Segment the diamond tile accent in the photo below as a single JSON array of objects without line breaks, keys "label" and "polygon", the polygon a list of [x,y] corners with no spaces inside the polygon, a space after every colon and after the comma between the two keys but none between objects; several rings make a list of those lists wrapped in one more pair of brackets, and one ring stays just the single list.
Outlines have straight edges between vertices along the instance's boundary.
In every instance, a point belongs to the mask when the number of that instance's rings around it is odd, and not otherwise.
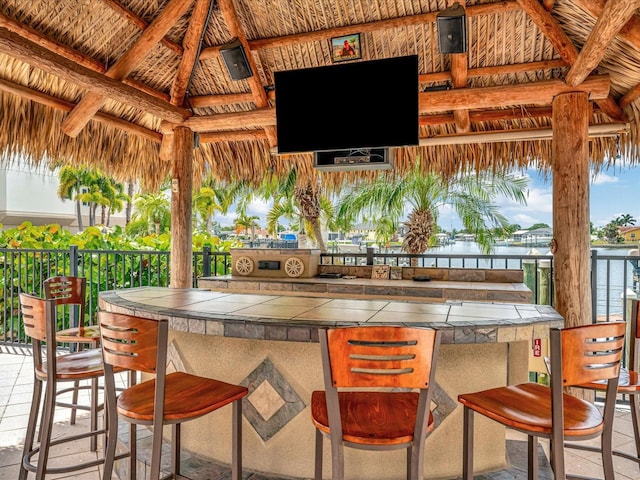
[{"label": "diamond tile accent", "polygon": [[285,403],[281,396],[275,390],[268,381],[265,380],[246,398],[254,407],[264,420],[268,421]]},{"label": "diamond tile accent", "polygon": [[249,388],[248,401],[243,402],[243,413],[245,417],[264,441],[268,441],[306,407],[304,403],[298,394],[277,369],[270,359],[267,358],[239,384]]}]

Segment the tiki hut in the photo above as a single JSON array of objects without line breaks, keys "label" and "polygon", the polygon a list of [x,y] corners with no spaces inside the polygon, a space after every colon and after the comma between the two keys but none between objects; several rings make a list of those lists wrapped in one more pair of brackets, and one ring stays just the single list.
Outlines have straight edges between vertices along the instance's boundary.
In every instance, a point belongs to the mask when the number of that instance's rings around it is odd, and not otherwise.
[{"label": "tiki hut", "polygon": [[[295,165],[300,182],[320,182],[327,185],[366,180],[376,172],[322,172],[313,168],[313,153],[278,154],[276,72],[332,65],[336,61],[335,40],[358,34],[356,62],[417,55],[419,143],[394,149],[394,167],[388,175],[402,175],[419,157],[421,168],[451,176],[469,169],[497,171],[533,166],[553,174],[557,296],[556,306],[570,324],[583,323],[591,314],[588,284],[588,170],[621,161],[637,162],[640,137],[640,0],[470,0],[459,5],[443,0],[296,0],[0,0],[0,97],[2,104],[0,143],[4,150],[3,162],[11,162],[18,154],[32,164],[94,166],[121,180],[136,179],[145,188],[154,188],[167,178],[173,179],[172,287],[190,285],[190,205],[192,185],[208,171],[221,180],[238,179],[257,182],[267,174],[284,174]],[[456,35],[446,35],[437,18],[452,11],[461,12],[467,51],[448,53],[440,44]],[[373,103],[394,92],[382,90],[368,100]],[[309,109],[299,120],[302,124],[317,113]]]}]

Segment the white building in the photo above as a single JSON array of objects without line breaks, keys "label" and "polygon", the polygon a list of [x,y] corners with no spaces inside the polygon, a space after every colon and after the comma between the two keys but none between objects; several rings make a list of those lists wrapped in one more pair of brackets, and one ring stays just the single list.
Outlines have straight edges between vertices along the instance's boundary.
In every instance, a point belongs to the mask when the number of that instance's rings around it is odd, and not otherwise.
[{"label": "white building", "polygon": [[[14,162],[9,165],[0,168],[0,223],[3,229],[16,227],[25,221],[30,221],[33,225],[58,224],[73,233],[78,231],[75,201],[69,200],[62,201],[57,194],[58,182],[58,172],[41,167],[36,169],[28,167],[19,162]],[[110,215],[110,226],[120,225],[125,226],[125,211]],[[82,210],[84,227],[89,226],[89,216],[88,205],[83,205]]]}]

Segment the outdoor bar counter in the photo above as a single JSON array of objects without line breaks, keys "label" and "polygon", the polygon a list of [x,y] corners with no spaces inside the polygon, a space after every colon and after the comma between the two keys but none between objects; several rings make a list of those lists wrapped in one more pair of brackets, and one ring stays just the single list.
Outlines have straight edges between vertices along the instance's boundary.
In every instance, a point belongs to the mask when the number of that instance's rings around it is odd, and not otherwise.
[{"label": "outdoor bar counter", "polygon": [[[462,473],[462,408],[457,402],[457,394],[528,380],[528,364],[534,339],[547,339],[550,327],[563,327],[564,321],[552,307],[528,304],[457,301],[430,303],[384,299],[363,299],[235,293],[200,289],[180,289],[143,287],[100,293],[100,309],[170,320],[170,367],[249,386],[250,392],[243,405],[243,461],[244,469],[301,478],[313,478],[314,432],[308,409],[311,391],[324,388],[317,329],[336,325],[377,324],[426,326],[442,330],[442,340],[437,367],[437,384],[433,399],[437,427],[427,441],[425,457],[425,478],[451,478]],[[230,460],[230,413],[223,410],[184,425],[183,448],[195,454],[228,464]],[[406,451],[377,452],[346,449],[346,479],[381,479],[404,478]],[[496,470],[506,467],[503,427],[479,417],[476,421],[475,472]],[[324,478],[330,477],[330,448],[325,444]]]}]

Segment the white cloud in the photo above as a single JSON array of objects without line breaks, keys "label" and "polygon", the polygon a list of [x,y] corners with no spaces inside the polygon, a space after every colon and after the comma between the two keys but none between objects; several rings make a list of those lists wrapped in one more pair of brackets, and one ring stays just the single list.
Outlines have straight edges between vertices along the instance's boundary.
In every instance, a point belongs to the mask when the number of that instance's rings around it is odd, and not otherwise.
[{"label": "white cloud", "polygon": [[591,185],[597,185],[615,183],[619,182],[619,178],[614,176],[608,175],[604,173],[601,172],[596,175],[592,175]]}]

